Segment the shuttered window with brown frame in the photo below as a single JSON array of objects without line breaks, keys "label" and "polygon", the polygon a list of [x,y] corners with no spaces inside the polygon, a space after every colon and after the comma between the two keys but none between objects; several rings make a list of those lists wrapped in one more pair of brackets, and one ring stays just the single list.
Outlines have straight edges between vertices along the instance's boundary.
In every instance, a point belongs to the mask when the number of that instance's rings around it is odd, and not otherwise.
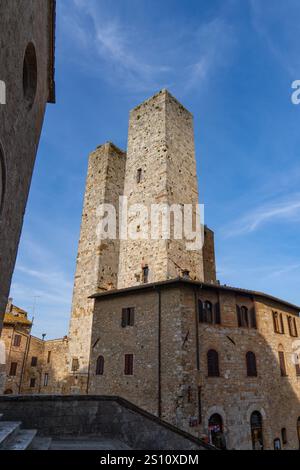
[{"label": "shuttered window with brown frame", "polygon": [[212,349],[207,352],[207,363],[208,377],[218,377],[220,376],[219,365],[219,356],[217,351]]},{"label": "shuttered window with brown frame", "polygon": [[12,362],[10,367],[10,371],[9,375],[12,376],[16,376],[17,370],[17,368],[18,364],[14,362]]},{"label": "shuttered window with brown frame", "polygon": [[251,351],[248,351],[246,355],[247,377],[257,377],[257,373],[256,358],[255,354]]},{"label": "shuttered window with brown frame", "polygon": [[104,358],[101,354],[97,359],[96,368],[96,375],[103,375],[104,373]]},{"label": "shuttered window with brown frame", "polygon": [[122,311],[122,324],[121,322],[122,328],[126,328],[128,326],[134,326],[135,309],[132,307],[128,308],[123,308]]},{"label": "shuttered window with brown frame", "polygon": [[133,375],[133,354],[126,354],[125,357],[125,366],[124,371],[125,375]]},{"label": "shuttered window with brown frame", "polygon": [[279,357],[279,361],[281,376],[287,376],[287,374],[285,360],[284,352],[283,351],[279,351],[278,353]]}]

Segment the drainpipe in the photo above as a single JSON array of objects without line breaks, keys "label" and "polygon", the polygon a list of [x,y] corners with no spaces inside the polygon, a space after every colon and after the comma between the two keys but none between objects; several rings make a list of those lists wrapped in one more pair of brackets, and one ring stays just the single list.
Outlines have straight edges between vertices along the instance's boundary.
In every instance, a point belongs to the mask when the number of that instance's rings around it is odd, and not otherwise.
[{"label": "drainpipe", "polygon": [[26,344],[23,361],[22,366],[22,368],[20,378],[19,386],[18,388],[19,394],[21,394],[21,390],[23,378],[24,374],[25,366],[27,362],[30,347],[31,339],[31,335],[29,335],[26,340]]}]

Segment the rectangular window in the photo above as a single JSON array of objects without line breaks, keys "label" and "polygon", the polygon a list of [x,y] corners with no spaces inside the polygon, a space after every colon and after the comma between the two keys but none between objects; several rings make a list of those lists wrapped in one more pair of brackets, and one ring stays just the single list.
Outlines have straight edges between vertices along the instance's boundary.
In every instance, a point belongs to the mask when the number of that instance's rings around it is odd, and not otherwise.
[{"label": "rectangular window", "polygon": [[300,377],[300,364],[299,362],[295,364],[296,374],[297,377]]},{"label": "rectangular window", "polygon": [[44,375],[44,386],[47,387],[48,385],[49,379],[49,375],[50,374],[46,373]]},{"label": "rectangular window", "polygon": [[9,375],[12,376],[16,376],[17,370],[17,368],[18,364],[14,362],[12,362],[10,367],[10,371]]},{"label": "rectangular window", "polygon": [[51,351],[48,351],[47,360],[48,365],[51,361]]},{"label": "rectangular window", "polygon": [[20,347],[21,343],[21,335],[15,335],[14,337],[14,341],[13,345],[16,347]]},{"label": "rectangular window", "polygon": [[125,375],[133,375],[133,354],[126,354],[125,357],[125,367],[124,371]]},{"label": "rectangular window", "polygon": [[137,182],[138,184],[141,183],[142,179],[142,170],[140,167],[137,171]]},{"label": "rectangular window", "polygon": [[272,312],[273,320],[274,332],[281,334],[284,334],[284,327],[283,318],[281,313],[279,314],[275,311]]},{"label": "rectangular window", "polygon": [[290,336],[295,337],[299,336],[298,335],[297,331],[296,322],[295,318],[288,316],[288,322],[289,332]]},{"label": "rectangular window", "polygon": [[134,326],[134,319],[135,311],[134,307],[129,307],[131,308],[123,308],[122,311],[122,327],[124,328],[128,326]]},{"label": "rectangular window", "polygon": [[143,267],[143,269],[142,280],[144,284],[147,283],[148,283],[149,279],[149,268],[150,267],[147,266]]},{"label": "rectangular window", "polygon": [[279,351],[279,362],[280,366],[281,376],[287,376],[285,361],[284,353],[283,351]]},{"label": "rectangular window", "polygon": [[36,383],[36,379],[35,378],[31,378],[30,381],[30,388],[35,388]]},{"label": "rectangular window", "polygon": [[31,365],[32,367],[36,367],[37,366],[38,358],[36,357],[32,357],[31,361]]},{"label": "rectangular window", "polygon": [[79,362],[78,358],[73,358],[72,361],[72,372],[74,372],[78,371],[79,367]]}]

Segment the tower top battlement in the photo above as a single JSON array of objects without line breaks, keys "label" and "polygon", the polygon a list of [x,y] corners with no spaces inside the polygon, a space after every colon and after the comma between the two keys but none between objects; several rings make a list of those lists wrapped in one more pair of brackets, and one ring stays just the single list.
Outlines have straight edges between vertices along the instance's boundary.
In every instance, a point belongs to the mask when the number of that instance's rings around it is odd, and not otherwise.
[{"label": "tower top battlement", "polygon": [[171,94],[168,90],[164,88],[157,93],[155,94],[151,97],[147,99],[135,107],[130,111],[130,114],[133,113],[150,104],[154,101],[161,98],[161,99],[166,98],[170,99],[170,100],[175,102],[182,110],[186,112],[190,115],[193,116],[193,115],[186,107],[182,105],[182,103]]}]

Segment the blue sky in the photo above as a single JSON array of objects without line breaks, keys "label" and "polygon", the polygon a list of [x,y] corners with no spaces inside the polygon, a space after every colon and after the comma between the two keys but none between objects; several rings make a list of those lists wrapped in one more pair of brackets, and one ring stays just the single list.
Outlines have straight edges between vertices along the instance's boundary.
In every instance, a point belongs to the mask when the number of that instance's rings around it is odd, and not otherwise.
[{"label": "blue sky", "polygon": [[34,334],[47,333],[47,339],[67,334],[88,154],[98,145],[109,140],[126,149],[129,110],[162,88],[168,88],[194,115],[200,198],[205,204],[206,223],[215,230],[218,276],[222,283],[263,291],[299,304],[300,256],[300,161],[300,107],[291,103],[291,83],[300,77],[300,4],[298,0],[75,0],[58,1],[56,68],[57,104],[48,107],[34,174],[11,292],[15,303],[32,313],[35,302]]}]

